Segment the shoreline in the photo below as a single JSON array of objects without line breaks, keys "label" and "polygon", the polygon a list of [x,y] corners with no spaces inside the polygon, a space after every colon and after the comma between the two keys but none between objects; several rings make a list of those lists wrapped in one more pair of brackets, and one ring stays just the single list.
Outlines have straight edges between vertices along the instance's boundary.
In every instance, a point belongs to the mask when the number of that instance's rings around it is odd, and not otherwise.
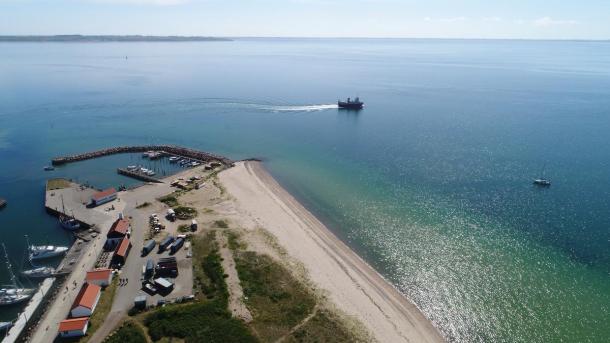
[{"label": "shoreline", "polygon": [[248,216],[259,226],[270,232],[291,257],[300,262],[305,268],[312,283],[321,288],[332,303],[347,315],[358,319],[379,342],[440,342],[444,340],[438,329],[427,319],[417,307],[344,243],[276,181],[260,162],[246,161],[239,162],[233,167],[219,174],[221,182],[235,199],[239,211]]}]

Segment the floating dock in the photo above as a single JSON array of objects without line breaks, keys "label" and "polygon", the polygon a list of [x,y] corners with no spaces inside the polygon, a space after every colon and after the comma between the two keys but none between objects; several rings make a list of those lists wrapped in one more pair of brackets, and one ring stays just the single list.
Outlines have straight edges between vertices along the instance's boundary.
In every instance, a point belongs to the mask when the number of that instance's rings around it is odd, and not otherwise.
[{"label": "floating dock", "polygon": [[181,156],[206,162],[217,161],[227,166],[232,166],[234,162],[225,157],[205,152],[179,146],[165,145],[149,145],[145,146],[128,146],[116,147],[75,155],[52,158],[52,165],[61,165],[69,163],[106,156],[115,154],[128,153],[141,153],[151,151],[174,155]]}]

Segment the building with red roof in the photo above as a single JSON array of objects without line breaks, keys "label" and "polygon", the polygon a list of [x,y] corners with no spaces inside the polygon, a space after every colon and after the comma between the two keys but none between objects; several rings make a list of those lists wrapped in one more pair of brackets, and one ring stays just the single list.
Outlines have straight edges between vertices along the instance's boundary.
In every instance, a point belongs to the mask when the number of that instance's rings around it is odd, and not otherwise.
[{"label": "building with red roof", "polygon": [[112,259],[111,264],[114,268],[118,268],[122,267],[125,263],[128,255],[132,246],[128,238],[124,237],[121,241],[119,245],[117,246]]},{"label": "building with red roof", "polygon": [[91,316],[94,311],[96,306],[99,301],[101,294],[101,287],[95,284],[85,283],[82,287],[80,291],[73,304],[70,314],[72,318],[81,317],[87,317]]},{"label": "building with red roof", "polygon": [[65,338],[72,337],[80,337],[85,335],[88,327],[89,319],[88,317],[83,317],[79,318],[67,319],[60,322],[58,330],[60,336]]},{"label": "building with red roof", "polygon": [[113,277],[112,270],[107,268],[105,269],[98,269],[92,270],[87,272],[86,277],[86,282],[88,283],[97,285],[101,287],[105,287],[109,285]]},{"label": "building with red roof", "polygon": [[93,207],[115,200],[117,197],[117,192],[115,188],[110,188],[103,191],[95,193],[92,197],[91,199],[90,206]]},{"label": "building with red roof", "polygon": [[121,242],[123,238],[130,236],[131,232],[131,226],[129,221],[122,218],[118,218],[112,225],[107,235],[107,239],[104,248],[108,251],[116,249],[117,245]]}]

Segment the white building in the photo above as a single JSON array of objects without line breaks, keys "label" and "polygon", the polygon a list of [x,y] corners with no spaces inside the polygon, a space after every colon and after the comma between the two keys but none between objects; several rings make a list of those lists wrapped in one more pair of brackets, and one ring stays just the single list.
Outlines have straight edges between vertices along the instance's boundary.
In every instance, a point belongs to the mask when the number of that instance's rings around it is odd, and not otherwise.
[{"label": "white building", "polygon": [[81,317],[88,317],[92,315],[99,301],[101,294],[101,287],[97,285],[93,284],[85,283],[81,289],[74,303],[70,312],[72,318]]}]

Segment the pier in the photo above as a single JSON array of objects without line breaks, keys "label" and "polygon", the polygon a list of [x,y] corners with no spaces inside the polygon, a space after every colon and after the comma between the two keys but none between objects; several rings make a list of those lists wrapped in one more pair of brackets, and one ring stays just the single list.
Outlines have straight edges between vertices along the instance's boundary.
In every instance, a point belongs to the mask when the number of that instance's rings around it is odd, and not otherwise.
[{"label": "pier", "polygon": [[225,157],[205,152],[183,147],[170,145],[149,145],[145,146],[126,146],[109,148],[81,154],[52,158],[52,165],[59,165],[101,157],[115,154],[130,153],[141,153],[151,151],[160,152],[189,158],[205,162],[218,161],[227,166],[231,166],[234,162]]},{"label": "pier", "polygon": [[149,182],[160,183],[164,183],[160,179],[144,174],[143,173],[122,168],[118,168],[116,173],[123,175],[131,177],[142,181]]},{"label": "pier", "polygon": [[16,342],[29,322],[36,316],[39,306],[43,301],[49,292],[55,281],[55,278],[46,278],[42,283],[39,288],[29,301],[23,312],[21,312],[3,340],[2,343],[11,343]]}]

